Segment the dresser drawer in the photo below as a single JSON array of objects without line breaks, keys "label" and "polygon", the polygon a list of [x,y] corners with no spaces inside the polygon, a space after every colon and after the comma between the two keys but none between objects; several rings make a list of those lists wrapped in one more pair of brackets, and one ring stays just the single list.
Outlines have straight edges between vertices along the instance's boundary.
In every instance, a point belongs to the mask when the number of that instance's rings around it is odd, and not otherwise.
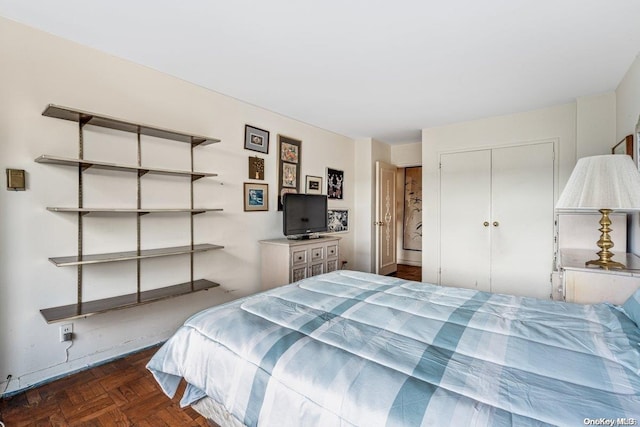
[{"label": "dresser drawer", "polygon": [[327,260],[327,267],[326,271],[329,272],[335,271],[338,270],[338,259]]},{"label": "dresser drawer", "polygon": [[304,266],[296,267],[292,268],[291,273],[291,282],[295,282],[306,278],[307,276],[307,267],[305,264]]},{"label": "dresser drawer", "polygon": [[324,259],[324,252],[325,248],[323,247],[315,247],[311,249],[311,262],[315,262]]},{"label": "dresser drawer", "polygon": [[296,266],[297,265],[303,265],[307,263],[307,250],[305,249],[294,249],[293,251],[292,249],[291,259],[292,265]]},{"label": "dresser drawer", "polygon": [[337,258],[339,254],[339,245],[337,244],[330,244],[328,245],[327,246],[327,258]]}]

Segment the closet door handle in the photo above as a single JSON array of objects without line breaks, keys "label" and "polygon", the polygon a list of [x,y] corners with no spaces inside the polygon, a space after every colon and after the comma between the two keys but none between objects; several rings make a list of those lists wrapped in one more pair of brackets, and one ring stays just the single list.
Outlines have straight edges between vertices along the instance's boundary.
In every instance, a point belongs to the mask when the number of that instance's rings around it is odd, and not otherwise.
[{"label": "closet door handle", "polygon": [[494,227],[498,227],[499,226],[499,222],[498,221],[494,221],[493,224]]},{"label": "closet door handle", "polygon": [[483,226],[486,227],[490,226],[489,225],[489,223],[490,222],[487,221],[483,222]]}]

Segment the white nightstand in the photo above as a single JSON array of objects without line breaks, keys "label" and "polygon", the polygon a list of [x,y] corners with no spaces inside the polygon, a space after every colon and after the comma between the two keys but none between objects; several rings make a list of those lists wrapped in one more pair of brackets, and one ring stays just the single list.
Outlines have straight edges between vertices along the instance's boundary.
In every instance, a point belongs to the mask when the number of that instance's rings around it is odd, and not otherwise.
[{"label": "white nightstand", "polygon": [[585,304],[608,302],[614,304],[623,304],[632,293],[640,287],[640,257],[632,254],[615,253],[614,260],[625,263],[626,269],[618,269],[606,270],[598,268],[585,266],[586,261],[597,258],[596,250],[576,249],[560,249],[559,254],[558,265],[560,276],[560,295],[564,295],[564,301]]}]

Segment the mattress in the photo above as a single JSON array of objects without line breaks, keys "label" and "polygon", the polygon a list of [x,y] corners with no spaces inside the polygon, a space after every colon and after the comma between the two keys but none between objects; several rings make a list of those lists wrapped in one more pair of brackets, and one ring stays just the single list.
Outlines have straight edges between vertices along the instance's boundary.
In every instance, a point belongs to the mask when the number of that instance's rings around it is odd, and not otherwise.
[{"label": "mattress", "polygon": [[341,270],[305,280],[202,311],[189,319],[156,353],[147,365],[166,394],[172,398],[182,377],[188,383],[180,404],[189,405],[205,397],[219,404],[232,419],[244,425],[391,426],[449,425],[486,426],[583,425],[590,420],[640,420],[640,330],[619,307],[606,304],[580,305],[452,288],[365,273]]}]

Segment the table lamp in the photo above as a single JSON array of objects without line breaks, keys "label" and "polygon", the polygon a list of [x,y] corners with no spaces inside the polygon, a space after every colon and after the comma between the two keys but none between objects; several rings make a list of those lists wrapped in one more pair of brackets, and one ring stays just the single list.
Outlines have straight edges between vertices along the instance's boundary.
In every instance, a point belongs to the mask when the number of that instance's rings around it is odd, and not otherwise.
[{"label": "table lamp", "polygon": [[596,245],[600,248],[598,259],[586,262],[586,266],[597,266],[604,269],[625,268],[624,264],[612,260],[613,254],[610,250],[614,245],[609,235],[611,222],[609,215],[612,211],[618,211],[627,212],[640,210],[640,174],[631,157],[625,154],[586,157],[579,159],[556,205],[556,211],[597,211],[601,212],[600,226],[601,235]]}]

